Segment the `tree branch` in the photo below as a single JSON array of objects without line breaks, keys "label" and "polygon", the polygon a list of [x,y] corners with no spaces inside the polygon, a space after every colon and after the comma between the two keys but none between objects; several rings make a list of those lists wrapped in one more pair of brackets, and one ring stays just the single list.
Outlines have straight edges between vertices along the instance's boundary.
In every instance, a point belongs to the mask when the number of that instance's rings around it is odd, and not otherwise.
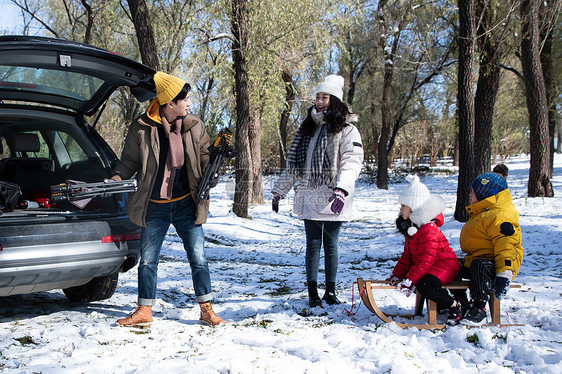
[{"label": "tree branch", "polygon": [[45,22],[42,20],[35,14],[38,11],[31,11],[29,8],[29,4],[28,6],[27,1],[24,1],[24,5],[20,4],[17,0],[11,0],[13,4],[20,8],[22,11],[28,14],[34,19],[38,22],[56,37],[58,38],[59,36],[60,35]]},{"label": "tree branch", "polygon": [[511,66],[508,66],[504,64],[500,63],[500,67],[508,71],[509,71],[513,72],[516,76],[523,80],[524,80],[524,76],[523,73],[522,73],[515,68]]}]

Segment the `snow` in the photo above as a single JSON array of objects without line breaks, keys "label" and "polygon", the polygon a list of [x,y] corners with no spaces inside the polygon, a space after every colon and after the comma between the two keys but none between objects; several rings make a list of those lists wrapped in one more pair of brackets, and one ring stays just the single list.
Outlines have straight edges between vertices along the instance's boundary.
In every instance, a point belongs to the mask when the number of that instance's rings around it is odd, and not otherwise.
[{"label": "snow", "polygon": [[[162,252],[159,274],[159,299],[154,309],[155,321],[149,329],[135,329],[116,326],[115,321],[131,312],[136,305],[137,269],[121,275],[117,291],[111,299],[84,305],[68,302],[60,291],[5,297],[0,300],[0,370],[4,373],[393,373],[562,373],[561,269],[562,261],[562,156],[556,154],[553,184],[556,196],[550,199],[526,198],[529,158],[524,156],[507,160],[510,170],[508,180],[520,217],[525,255],[522,268],[516,280],[523,287],[511,290],[502,304],[502,322],[522,326],[470,328],[454,326],[442,331],[403,330],[395,324],[385,324],[358,302],[358,292],[353,282],[358,278],[379,279],[387,277],[401,253],[403,240],[395,231],[393,223],[399,209],[396,199],[406,182],[391,184],[388,190],[379,190],[362,177],[357,184],[354,221],[344,225],[340,239],[340,264],[338,274],[338,290],[342,305],[309,310],[307,301],[304,261],[305,237],[302,223],[291,212],[290,197],[281,201],[279,214],[272,213],[269,203],[251,207],[249,219],[238,218],[230,212],[232,201],[232,180],[223,180],[212,192],[211,216],[204,226],[215,297],[214,310],[228,322],[226,326],[214,328],[198,325],[199,309],[195,301],[188,263],[180,241],[172,227],[169,231]],[[447,202],[443,231],[459,256],[459,235],[462,224],[453,219],[457,181],[457,175],[437,174],[420,178],[433,193],[440,193]],[[414,300],[391,289],[376,295],[382,309],[388,311],[413,312]],[[266,200],[272,179],[265,179]],[[325,276],[321,273],[318,281],[323,283]],[[417,322],[424,323],[426,318],[418,317]]]}]

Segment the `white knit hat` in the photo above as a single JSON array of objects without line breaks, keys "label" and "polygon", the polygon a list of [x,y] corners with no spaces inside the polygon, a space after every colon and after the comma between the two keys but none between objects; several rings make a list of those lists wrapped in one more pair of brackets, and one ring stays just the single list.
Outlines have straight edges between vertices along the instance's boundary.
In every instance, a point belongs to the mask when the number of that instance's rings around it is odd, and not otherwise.
[{"label": "white knit hat", "polygon": [[327,93],[332,95],[336,97],[341,101],[343,100],[343,94],[344,78],[339,75],[330,75],[325,77],[324,81],[318,85],[314,92],[313,96],[316,96],[317,93]]},{"label": "white knit hat", "polygon": [[417,175],[409,175],[405,178],[411,184],[404,189],[401,193],[398,198],[399,203],[409,206],[414,213],[418,209],[423,206],[425,202],[429,199],[430,193],[427,187],[422,183]]}]

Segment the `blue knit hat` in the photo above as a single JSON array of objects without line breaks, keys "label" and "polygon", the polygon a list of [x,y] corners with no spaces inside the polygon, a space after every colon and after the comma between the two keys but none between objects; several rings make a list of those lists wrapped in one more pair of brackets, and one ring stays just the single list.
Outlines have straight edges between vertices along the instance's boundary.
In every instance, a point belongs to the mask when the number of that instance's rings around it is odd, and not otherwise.
[{"label": "blue knit hat", "polygon": [[476,198],[480,201],[496,194],[508,188],[507,182],[501,175],[494,173],[484,173],[474,179],[471,185],[475,194]]}]

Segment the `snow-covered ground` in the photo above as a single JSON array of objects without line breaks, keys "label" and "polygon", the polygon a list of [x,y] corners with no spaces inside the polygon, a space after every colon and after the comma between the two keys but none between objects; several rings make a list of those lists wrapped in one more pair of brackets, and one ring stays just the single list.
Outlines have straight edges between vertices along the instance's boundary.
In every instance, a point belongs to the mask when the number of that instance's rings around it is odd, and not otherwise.
[{"label": "snow-covered ground", "polygon": [[[556,155],[553,182],[556,196],[550,199],[526,198],[529,158],[521,157],[508,160],[510,171],[508,180],[515,204],[521,215],[525,258],[516,282],[522,284],[522,289],[512,289],[502,304],[502,322],[524,326],[471,328],[456,326],[439,331],[402,330],[394,324],[385,324],[358,302],[358,293],[354,282],[357,278],[382,279],[388,276],[402,251],[403,238],[395,232],[393,223],[399,208],[396,199],[406,182],[390,184],[388,191],[377,189],[365,179],[358,181],[355,205],[356,219],[344,225],[340,240],[340,262],[337,286],[343,305],[309,310],[307,301],[304,261],[305,237],[302,223],[291,214],[290,198],[282,201],[279,214],[272,213],[269,203],[251,207],[248,220],[230,214],[232,181],[222,181],[212,192],[211,216],[204,226],[215,297],[214,310],[228,322],[226,326],[214,329],[198,325],[199,309],[195,302],[189,267],[182,245],[173,228],[169,231],[162,253],[159,271],[159,300],[154,309],[155,321],[149,329],[138,330],[116,326],[115,321],[131,312],[135,306],[137,286],[136,269],[121,276],[116,294],[109,300],[83,305],[68,302],[60,291],[0,298],[0,371],[4,373],[392,373],[562,373],[562,235],[562,156]],[[453,219],[457,181],[457,175],[434,175],[421,178],[432,192],[441,194],[448,203],[443,231],[459,256],[459,235],[462,224]],[[379,304],[385,311],[413,311],[414,298],[389,290],[377,295]],[[265,179],[265,188],[268,201],[271,180]],[[321,273],[318,281],[323,283],[325,276]]]}]

